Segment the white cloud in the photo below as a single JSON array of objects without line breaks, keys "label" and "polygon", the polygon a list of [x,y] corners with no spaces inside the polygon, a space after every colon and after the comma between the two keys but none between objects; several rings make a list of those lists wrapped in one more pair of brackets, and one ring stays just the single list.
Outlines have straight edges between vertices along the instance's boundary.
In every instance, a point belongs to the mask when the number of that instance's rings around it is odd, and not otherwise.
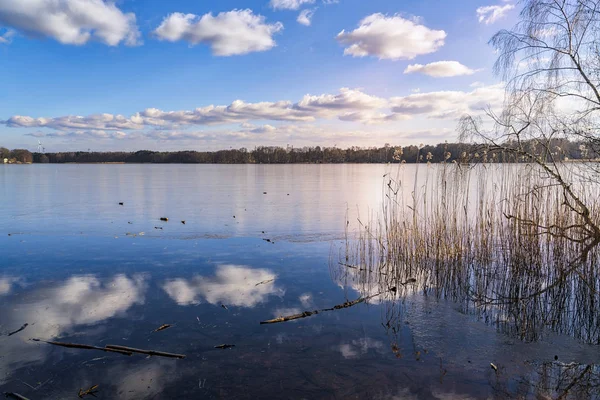
[{"label": "white cloud", "polygon": [[180,305],[200,304],[200,298],[204,298],[209,303],[215,305],[225,304],[225,305],[251,308],[265,301],[269,295],[283,295],[283,290],[277,287],[274,281],[277,275],[266,269],[253,269],[247,266],[235,265],[220,265],[217,269],[214,277],[197,276],[189,280],[183,279],[168,280],[163,286],[163,290],[176,302]]},{"label": "white cloud", "polygon": [[13,35],[14,37],[15,31],[9,29],[9,30],[0,35],[0,44],[9,44],[13,41],[12,40]]},{"label": "white cloud", "polygon": [[341,110],[356,110],[375,109],[383,107],[388,103],[385,99],[369,95],[357,89],[342,88],[337,95],[326,94],[315,96],[305,95],[302,100],[295,105],[296,109],[300,110],[318,112],[323,112]]},{"label": "white cloud", "polygon": [[412,117],[398,114],[389,114],[378,112],[360,111],[355,112],[349,112],[339,116],[339,120],[350,122],[360,122],[368,125],[375,124],[379,124],[387,122],[397,121],[410,119]]},{"label": "white cloud", "polygon": [[404,70],[404,74],[419,73],[434,77],[450,77],[466,75],[471,75],[477,72],[477,71],[467,67],[464,65],[456,61],[439,61],[424,65],[420,64],[414,64],[410,65]]},{"label": "white cloud", "polygon": [[212,105],[190,111],[170,111],[166,112],[158,109],[153,108],[147,109],[133,116],[131,119],[137,123],[148,125],[160,126],[175,125],[209,125],[240,122],[252,120],[302,121],[313,121],[315,117],[299,110],[294,109],[293,104],[287,101],[271,102],[247,103],[241,100],[236,100],[227,106],[216,106]]},{"label": "white cloud", "polygon": [[15,29],[27,35],[37,37],[50,37],[64,44],[82,45],[91,40],[96,40],[111,46],[116,46],[122,42],[128,45],[135,45],[140,44],[140,33],[137,27],[135,14],[122,12],[114,3],[101,0],[1,0],[0,5],[0,25]]},{"label": "white cloud", "polygon": [[297,22],[301,24],[306,26],[310,26],[312,21],[312,18],[316,9],[306,9],[301,11],[297,18]]},{"label": "white cloud", "polygon": [[314,121],[318,118],[331,118],[340,117],[348,113],[369,111],[387,106],[387,100],[367,94],[357,89],[341,88],[339,94],[305,95],[300,102],[294,103],[288,101],[247,103],[241,100],[236,100],[227,106],[218,106],[212,105],[192,110],[178,111],[164,111],[154,108],[149,108],[135,114],[128,118],[121,115],[103,114],[97,114],[89,116],[66,116],[51,118],[35,118],[28,116],[12,116],[8,120],[0,122],[9,127],[36,128],[48,128],[60,130],[81,131],[107,131],[140,130],[147,126],[173,129],[181,126],[202,125],[213,125],[245,122],[255,120],[309,122]]},{"label": "white cloud", "polygon": [[504,84],[486,86],[479,84],[463,91],[420,92],[400,97],[383,98],[365,93],[358,89],[341,88],[338,94],[305,95],[299,102],[286,101],[249,103],[239,100],[227,106],[209,106],[190,110],[166,111],[152,108],[136,113],[129,117],[100,114],[86,117],[76,116],[49,118],[35,118],[24,116],[14,116],[0,123],[12,127],[28,128],[27,136],[48,137],[71,149],[81,148],[76,143],[85,140],[94,141],[96,146],[114,150],[136,150],[140,148],[177,150],[184,146],[197,146],[201,144],[205,150],[221,150],[225,144],[246,147],[292,143],[296,146],[334,144],[350,146],[355,145],[379,145],[387,141],[422,139],[439,140],[453,136],[456,119],[466,114],[480,115],[488,105],[498,111],[504,100]]},{"label": "white cloud", "polygon": [[505,17],[509,11],[515,8],[515,5],[511,4],[507,4],[505,5],[495,5],[479,7],[476,11],[478,18],[479,22],[486,24],[491,24]]},{"label": "white cloud", "polygon": [[205,43],[211,46],[213,54],[219,56],[226,56],[239,55],[270,50],[277,45],[272,36],[283,29],[283,25],[279,22],[271,24],[266,23],[264,16],[253,14],[251,9],[222,12],[215,16],[211,12],[200,17],[193,14],[173,13],[164,18],[161,24],[153,33],[160,39],[172,42],[183,40],[192,44]]},{"label": "white cloud", "polygon": [[294,10],[298,10],[302,5],[307,4],[311,4],[315,3],[315,0],[270,0],[270,6],[274,9]]},{"label": "white cloud", "polygon": [[442,30],[433,30],[419,23],[416,19],[410,20],[397,15],[389,16],[379,13],[368,16],[360,21],[358,28],[350,32],[341,31],[337,36],[337,40],[346,47],[343,54],[358,57],[373,56],[383,59],[397,60],[402,59],[412,59],[419,55],[433,53],[443,46],[446,33]]},{"label": "white cloud", "polygon": [[504,99],[504,84],[496,84],[498,85],[487,86],[476,88],[472,92],[455,91],[443,91],[411,94],[410,96],[390,98],[391,110],[395,113],[406,116],[412,116],[421,115],[430,118],[455,119],[460,117],[468,113],[478,113],[483,111],[488,107],[497,108],[501,107]]},{"label": "white cloud", "polygon": [[39,132],[27,133],[26,136],[30,136],[38,138],[44,137],[55,138],[84,139],[82,140],[93,139],[124,139],[128,135],[121,131],[88,130],[75,130],[73,131],[57,131],[49,133]]},{"label": "white cloud", "polygon": [[9,127],[43,127],[55,129],[93,129],[110,130],[133,129],[139,129],[143,127],[141,124],[136,124],[131,120],[121,115],[103,114],[96,114],[84,117],[82,116],[67,116],[52,118],[34,118],[27,116],[15,116],[11,117],[6,121],[1,121]]}]

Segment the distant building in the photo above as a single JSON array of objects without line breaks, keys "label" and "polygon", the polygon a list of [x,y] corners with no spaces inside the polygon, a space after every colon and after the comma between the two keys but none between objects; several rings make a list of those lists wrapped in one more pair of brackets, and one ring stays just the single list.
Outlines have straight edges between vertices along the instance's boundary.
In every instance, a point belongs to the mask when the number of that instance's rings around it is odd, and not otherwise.
[{"label": "distant building", "polygon": [[8,164],[8,158],[4,158],[3,161],[4,164]]}]

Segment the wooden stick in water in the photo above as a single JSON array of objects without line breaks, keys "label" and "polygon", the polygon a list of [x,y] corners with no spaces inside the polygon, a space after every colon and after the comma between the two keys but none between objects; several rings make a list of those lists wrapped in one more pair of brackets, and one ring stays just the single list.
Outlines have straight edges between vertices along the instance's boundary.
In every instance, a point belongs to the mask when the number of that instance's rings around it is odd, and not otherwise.
[{"label": "wooden stick in water", "polygon": [[261,323],[259,324],[269,324],[289,321],[308,317],[320,313],[318,312],[320,311],[317,310],[313,311],[306,311],[299,314],[296,314],[288,316],[283,316],[273,319],[259,322]]},{"label": "wooden stick in water", "polygon": [[37,342],[42,342],[58,346],[69,348],[71,348],[97,350],[108,352],[113,352],[131,356],[132,352],[120,349],[116,349],[104,347],[100,347],[91,345],[82,344],[68,343],[51,341],[47,341],[39,339],[29,339]]},{"label": "wooden stick in water", "polygon": [[133,348],[124,346],[116,345],[106,345],[106,348],[130,352],[135,353],[145,354],[154,356],[158,356],[182,359],[186,357],[185,355],[158,351]]},{"label": "wooden stick in water", "polygon": [[29,399],[17,393],[8,392],[4,392],[5,397],[20,400],[29,400]]},{"label": "wooden stick in water", "polygon": [[24,330],[28,325],[28,323],[26,323],[23,325],[18,329],[8,334],[8,336],[11,336],[15,334]]},{"label": "wooden stick in water", "polygon": [[[309,317],[313,315],[319,314],[319,312],[323,312],[337,310],[351,307],[358,304],[362,303],[370,299],[381,295],[388,292],[397,292],[397,287],[393,287],[389,289],[373,295],[362,297],[352,301],[347,301],[344,303],[337,305],[333,307],[319,310],[309,311],[305,311],[301,313],[287,316],[282,316],[269,320],[261,321],[260,324],[270,324],[284,322]],[[410,278],[407,282],[401,283],[401,285],[406,285],[406,284],[415,282],[414,278]]]}]

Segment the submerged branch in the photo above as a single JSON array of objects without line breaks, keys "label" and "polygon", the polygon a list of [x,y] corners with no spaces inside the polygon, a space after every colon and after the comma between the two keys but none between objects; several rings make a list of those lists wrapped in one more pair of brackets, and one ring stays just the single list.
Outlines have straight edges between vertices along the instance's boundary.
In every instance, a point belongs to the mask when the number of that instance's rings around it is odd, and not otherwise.
[{"label": "submerged branch", "polygon": [[120,349],[116,349],[105,347],[100,347],[91,345],[70,343],[50,341],[47,341],[39,339],[29,339],[36,342],[42,342],[53,345],[62,347],[71,348],[81,349],[98,350],[108,352],[112,352],[119,353],[125,355],[131,356],[132,352]]},{"label": "submerged branch", "polygon": [[182,359],[186,357],[185,355],[181,354],[170,353],[152,350],[147,350],[134,348],[125,346],[115,345],[106,345],[106,348],[111,349],[130,352],[135,353],[145,354],[153,356],[157,356]]},{"label": "submerged branch", "polygon": [[[372,295],[361,297],[352,301],[347,301],[341,304],[332,307],[319,310],[309,311],[305,311],[301,313],[287,316],[282,316],[269,320],[261,321],[260,324],[271,324],[290,321],[304,318],[319,314],[320,312],[324,312],[337,310],[351,307],[358,304],[365,302],[375,297],[391,292],[396,293],[398,288],[394,287]],[[411,278],[404,282],[400,283],[400,285],[405,285],[416,282],[416,279]]]}]

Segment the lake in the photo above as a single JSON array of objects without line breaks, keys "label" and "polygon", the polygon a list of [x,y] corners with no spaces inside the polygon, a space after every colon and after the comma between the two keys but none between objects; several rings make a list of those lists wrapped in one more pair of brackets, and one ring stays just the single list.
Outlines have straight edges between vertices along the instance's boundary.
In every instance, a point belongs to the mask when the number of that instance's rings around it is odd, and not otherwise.
[{"label": "lake", "polygon": [[[107,399],[207,398],[212,399],[411,399],[600,398],[599,371],[600,347],[584,343],[568,335],[549,334],[537,342],[524,342],[465,312],[458,305],[415,292],[402,299],[390,324],[389,306],[378,299],[284,323],[259,324],[268,319],[334,307],[359,298],[365,293],[339,277],[336,264],[345,244],[344,238],[381,209],[387,176],[398,173],[407,188],[429,172],[427,167],[380,165],[0,165],[0,392],[16,392],[30,399],[66,399],[98,384],[96,396]],[[117,345],[186,355],[184,360],[135,353],[131,356],[94,350],[65,348],[29,339],[99,346]],[[226,349],[214,348],[224,344],[235,346]]]}]

